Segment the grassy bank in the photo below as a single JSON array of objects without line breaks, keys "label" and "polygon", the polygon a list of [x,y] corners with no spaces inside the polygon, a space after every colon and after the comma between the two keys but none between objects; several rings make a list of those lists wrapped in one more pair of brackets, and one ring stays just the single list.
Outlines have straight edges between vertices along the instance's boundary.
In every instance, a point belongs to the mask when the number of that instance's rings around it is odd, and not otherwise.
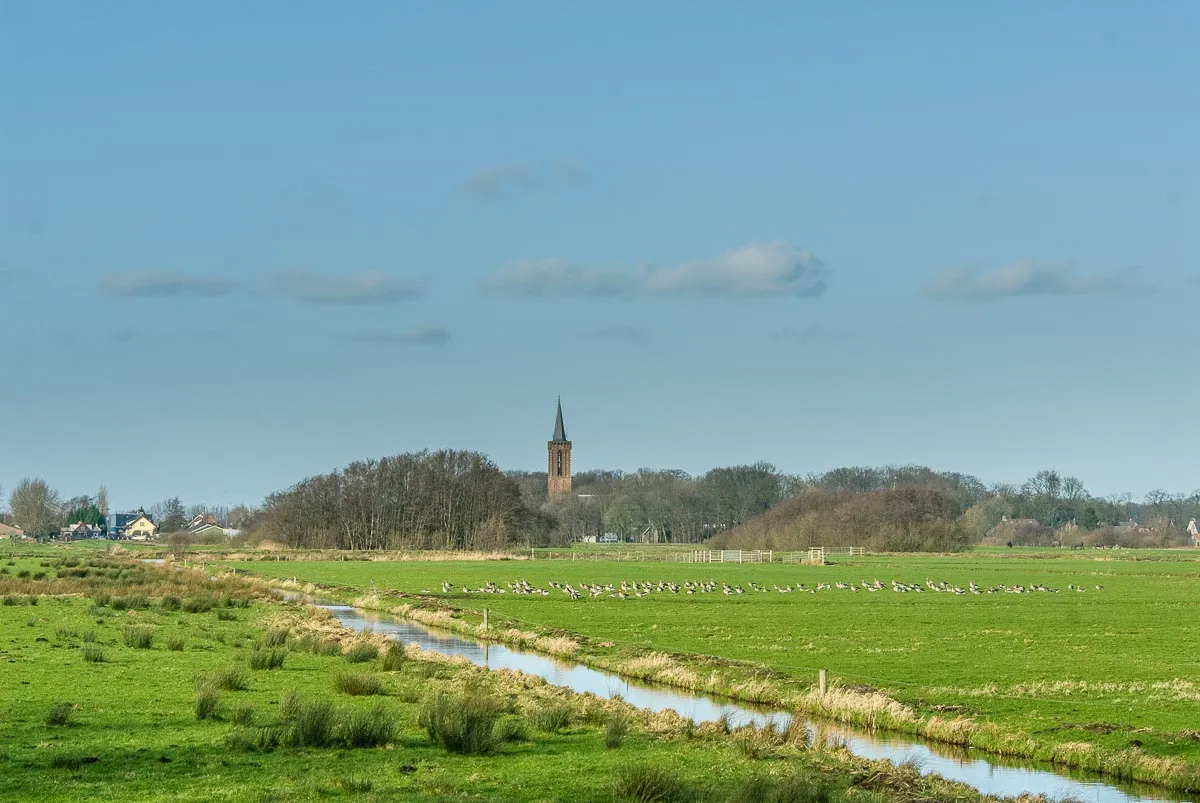
[{"label": "grassy bank", "polygon": [[[1194,652],[1199,564],[1177,553],[1155,554],[1153,560],[1114,560],[1111,553],[1037,553],[1021,556],[1010,551],[956,556],[881,556],[831,566],[508,563],[475,564],[354,562],[241,564],[252,572],[361,589],[385,589],[380,608],[413,603],[410,594],[424,597],[422,618],[476,633],[484,606],[491,610],[493,636],[638,677],[820,713],[848,722],[892,728],[1007,755],[1029,757],[1183,789],[1199,787],[1200,722],[1200,661]],[[747,587],[832,585],[819,593],[678,594],[655,592],[639,598],[571,598],[549,585],[711,580]],[[963,587],[1044,586],[1058,592],[974,594],[891,592],[890,580],[922,585],[927,578]],[[550,595],[463,593],[491,582],[501,589],[519,580],[550,591]],[[810,690],[821,667],[839,682],[839,696],[817,697]],[[878,578],[886,585],[882,592],[838,590],[835,583],[858,584]]]},{"label": "grassy bank", "polygon": [[[318,610],[278,602],[257,582],[145,565],[119,556],[57,551],[0,558],[0,687],[13,691],[0,698],[0,799],[19,800],[309,800],[346,797],[367,800],[864,800],[982,800],[964,787],[918,776],[914,768],[855,760],[835,746],[811,747],[791,733],[693,728],[677,716],[639,713],[621,703],[567,692],[513,673],[488,673],[470,666],[397,651],[378,639],[356,637]],[[483,746],[476,754],[456,752],[465,743]]]}]

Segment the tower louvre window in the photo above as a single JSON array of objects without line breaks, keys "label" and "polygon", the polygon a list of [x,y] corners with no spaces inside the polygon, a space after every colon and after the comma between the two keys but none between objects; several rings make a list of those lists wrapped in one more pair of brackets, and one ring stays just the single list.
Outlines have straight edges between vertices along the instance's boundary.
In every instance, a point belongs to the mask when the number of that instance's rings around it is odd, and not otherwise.
[{"label": "tower louvre window", "polygon": [[557,452],[557,459],[556,472],[557,476],[563,476],[563,453],[560,448]]}]

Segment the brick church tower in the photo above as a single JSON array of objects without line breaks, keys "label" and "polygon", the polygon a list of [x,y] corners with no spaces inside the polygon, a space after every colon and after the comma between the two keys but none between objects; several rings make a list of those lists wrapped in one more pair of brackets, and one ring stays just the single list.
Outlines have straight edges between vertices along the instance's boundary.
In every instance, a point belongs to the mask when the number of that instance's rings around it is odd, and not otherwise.
[{"label": "brick church tower", "polygon": [[560,397],[558,404],[554,430],[552,438],[548,443],[548,495],[552,497],[570,492],[572,487],[571,470],[571,455],[572,443],[567,438],[564,424]]}]

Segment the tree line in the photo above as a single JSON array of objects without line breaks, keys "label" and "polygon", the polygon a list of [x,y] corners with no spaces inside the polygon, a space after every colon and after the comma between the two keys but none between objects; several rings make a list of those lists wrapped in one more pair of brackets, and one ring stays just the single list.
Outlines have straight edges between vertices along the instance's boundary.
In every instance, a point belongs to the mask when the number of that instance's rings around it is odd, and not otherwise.
[{"label": "tree line", "polygon": [[800,550],[815,546],[859,546],[878,551],[954,551],[973,545],[1169,547],[1190,543],[1186,528],[1191,520],[1200,518],[1200,491],[1184,495],[1155,490],[1138,503],[1128,495],[1100,498],[1089,493],[1081,480],[1050,470],[1041,471],[1023,483],[986,485],[975,476],[915,466],[875,468],[848,467],[793,480],[794,494],[772,510],[710,540],[713,548]]},{"label": "tree line", "polygon": [[[58,491],[43,478],[25,478],[16,485],[7,497],[9,512],[0,519],[21,528],[26,535],[42,540],[56,536],[63,528],[79,523],[98,527],[103,535],[108,535],[108,519],[110,512],[107,489],[103,484],[95,495],[81,495],[63,499]],[[185,505],[178,496],[154,504],[145,510],[163,534],[173,533],[184,529],[188,521],[200,514],[211,514],[222,527],[247,526],[252,520],[255,512],[243,504],[231,507],[200,504]]]},{"label": "tree line", "polygon": [[[914,466],[845,467],[818,474],[787,475],[767,463],[717,468],[696,476],[678,470],[588,471],[575,474],[573,493],[548,499],[545,472],[503,472],[482,453],[443,450],[418,452],[353,463],[335,472],[311,477],[268,497],[261,510],[186,505],[176,496],[148,508],[164,535],[182,529],[195,512],[213,513],[223,525],[246,528],[253,539],[269,539],[291,547],[359,549],[435,548],[484,550],[565,544],[611,532],[626,541],[710,544],[714,548],[804,549],[810,546],[861,546],[882,551],[960,549],[971,544],[1168,546],[1187,543],[1186,523],[1200,516],[1200,492],[1179,495],[1155,490],[1138,502],[1128,495],[1100,498],[1090,494],[1081,480],[1046,469],[1020,484],[986,484],[973,475]],[[9,494],[10,519],[34,537],[48,537],[75,521],[102,524],[108,512],[107,491],[63,500],[43,479],[25,479]]]},{"label": "tree line", "polygon": [[546,536],[553,545],[613,533],[623,540],[653,542],[696,543],[738,525],[776,505],[791,492],[793,481],[768,463],[717,468],[695,477],[682,471],[642,469],[632,472],[601,470],[578,472],[573,478],[573,493],[548,499],[546,472],[510,472],[509,476],[519,484],[526,506],[545,511],[553,524]]},{"label": "tree line", "polygon": [[535,514],[523,503],[518,485],[485,456],[476,452],[443,450],[418,452],[352,463],[341,470],[308,478],[267,498],[255,524],[254,535],[292,547],[350,549],[502,549],[519,540],[528,529],[537,526]]}]

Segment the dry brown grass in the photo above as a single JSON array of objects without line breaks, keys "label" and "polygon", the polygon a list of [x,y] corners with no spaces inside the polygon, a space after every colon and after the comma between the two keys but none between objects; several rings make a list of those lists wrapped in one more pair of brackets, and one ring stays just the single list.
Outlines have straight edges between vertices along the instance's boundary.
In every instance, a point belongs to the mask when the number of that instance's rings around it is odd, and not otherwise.
[{"label": "dry brown grass", "polygon": [[739,699],[761,703],[775,703],[780,701],[779,691],[775,684],[763,679],[752,679],[739,683],[733,684],[729,689],[729,695]]},{"label": "dry brown grass", "polygon": [[971,745],[975,728],[975,724],[972,720],[961,717],[951,719],[933,716],[925,724],[923,730],[925,735],[930,738],[944,743],[965,746]]},{"label": "dry brown grass", "polygon": [[818,689],[812,689],[796,701],[801,709],[845,723],[862,725],[871,729],[890,728],[901,730],[911,730],[918,717],[914,710],[878,691],[863,691],[840,686],[835,683],[827,689],[826,695],[821,695]]},{"label": "dry brown grass", "polygon": [[533,643],[536,649],[549,654],[564,657],[575,655],[580,649],[579,643],[573,639],[565,636],[536,637]]}]

